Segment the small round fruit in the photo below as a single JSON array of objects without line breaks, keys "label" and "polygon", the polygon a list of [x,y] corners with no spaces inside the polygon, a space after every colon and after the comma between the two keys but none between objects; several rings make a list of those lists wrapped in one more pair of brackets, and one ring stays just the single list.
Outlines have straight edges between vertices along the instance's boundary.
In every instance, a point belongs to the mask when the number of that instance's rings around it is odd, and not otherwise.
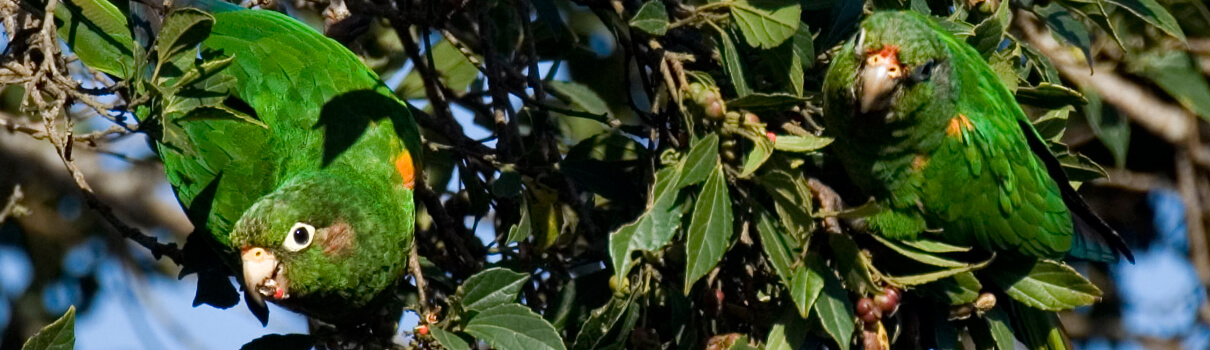
[{"label": "small round fruit", "polygon": [[868,298],[861,298],[858,302],[856,308],[857,313],[865,323],[870,323],[876,322],[881,319],[881,309],[877,307],[872,299]]},{"label": "small round fruit", "polygon": [[900,292],[893,288],[884,288],[883,293],[874,297],[874,301],[885,314],[893,314],[898,308],[900,300]]},{"label": "small round fruit", "polygon": [[979,295],[979,296],[974,303],[974,305],[978,310],[983,311],[987,311],[995,307],[996,303],[996,298],[994,294],[985,292]]}]

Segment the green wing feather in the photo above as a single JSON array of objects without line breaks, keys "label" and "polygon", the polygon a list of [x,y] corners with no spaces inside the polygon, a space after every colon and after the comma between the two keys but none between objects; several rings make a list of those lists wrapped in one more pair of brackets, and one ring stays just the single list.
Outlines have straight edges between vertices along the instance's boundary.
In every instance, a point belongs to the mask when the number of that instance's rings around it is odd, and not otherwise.
[{"label": "green wing feather", "polygon": [[[361,61],[341,45],[310,28],[279,13],[268,11],[242,11],[230,4],[208,1],[192,1],[189,5],[200,4],[219,8],[211,34],[201,45],[202,52],[235,58],[220,74],[234,77],[226,103],[248,106],[264,127],[236,119],[167,119],[181,127],[191,151],[163,142],[159,147],[171,182],[178,191],[178,196],[196,222],[202,222],[221,244],[228,245],[226,235],[244,211],[258,199],[272,191],[293,175],[315,170],[334,162],[343,162],[365,174],[392,174],[393,158],[404,149],[419,150],[419,135],[408,111]],[[390,140],[392,135],[404,140],[404,144],[367,142],[373,139]]]}]

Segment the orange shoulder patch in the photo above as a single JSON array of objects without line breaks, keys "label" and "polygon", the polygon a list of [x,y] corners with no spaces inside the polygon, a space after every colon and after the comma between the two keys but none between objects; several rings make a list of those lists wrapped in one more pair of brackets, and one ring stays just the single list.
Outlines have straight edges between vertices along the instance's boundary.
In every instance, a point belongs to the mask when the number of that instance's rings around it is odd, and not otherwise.
[{"label": "orange shoulder patch", "polygon": [[957,138],[961,138],[964,130],[973,130],[974,126],[966,116],[958,113],[958,116],[950,119],[949,124],[946,129],[947,135]]},{"label": "orange shoulder patch", "polygon": [[405,187],[409,189],[414,189],[415,181],[415,170],[414,163],[410,154],[406,149],[395,159],[395,166],[403,181]]}]

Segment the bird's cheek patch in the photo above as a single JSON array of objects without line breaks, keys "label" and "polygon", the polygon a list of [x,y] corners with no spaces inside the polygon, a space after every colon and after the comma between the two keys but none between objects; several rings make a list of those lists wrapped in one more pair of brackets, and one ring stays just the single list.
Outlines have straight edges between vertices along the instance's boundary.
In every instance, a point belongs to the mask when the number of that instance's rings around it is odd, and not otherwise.
[{"label": "bird's cheek patch", "polygon": [[415,179],[415,167],[412,158],[407,150],[405,150],[395,159],[395,165],[396,169],[401,176],[405,187],[409,189],[414,189]]},{"label": "bird's cheek patch", "polygon": [[343,221],[339,221],[334,224],[323,229],[323,251],[325,255],[333,256],[351,253],[354,248],[355,235],[355,231],[350,225]]}]

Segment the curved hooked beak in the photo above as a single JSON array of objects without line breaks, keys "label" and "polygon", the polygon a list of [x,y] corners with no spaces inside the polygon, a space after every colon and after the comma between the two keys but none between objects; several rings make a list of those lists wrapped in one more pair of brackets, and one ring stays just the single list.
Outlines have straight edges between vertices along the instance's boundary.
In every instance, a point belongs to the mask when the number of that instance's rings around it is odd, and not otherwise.
[{"label": "curved hooked beak", "polygon": [[884,110],[890,106],[893,94],[898,87],[901,79],[904,75],[904,68],[899,63],[897,55],[899,51],[894,47],[889,47],[877,52],[867,54],[859,74],[859,89],[857,98],[859,103],[859,111],[863,113]]},{"label": "curved hooked beak", "polygon": [[241,256],[244,282],[249,300],[263,307],[267,298],[271,301],[276,301],[288,298],[288,282],[277,259],[271,252],[259,247],[244,248]]}]

